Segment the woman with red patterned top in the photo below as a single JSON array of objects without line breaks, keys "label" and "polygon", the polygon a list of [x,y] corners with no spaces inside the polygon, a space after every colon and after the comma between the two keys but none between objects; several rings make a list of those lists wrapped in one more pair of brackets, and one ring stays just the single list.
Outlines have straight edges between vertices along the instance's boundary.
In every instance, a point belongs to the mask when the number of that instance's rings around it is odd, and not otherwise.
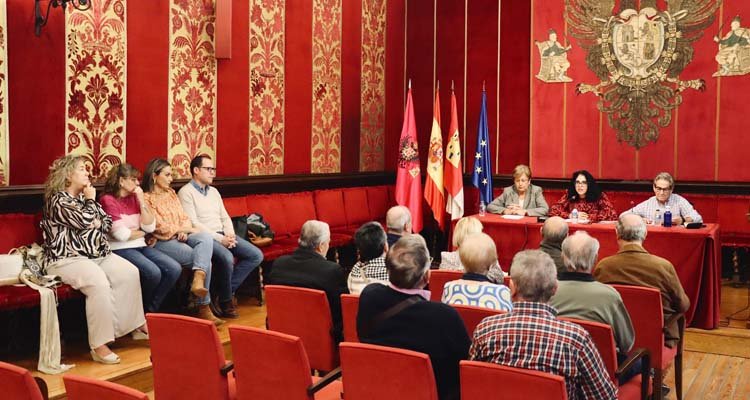
[{"label": "woman with red patterned top", "polygon": [[587,170],[580,170],[573,173],[567,193],[555,204],[550,209],[549,216],[558,216],[564,218],[570,218],[570,214],[575,208],[578,212],[578,219],[592,222],[609,221],[613,221],[617,219],[618,215],[608,197],[601,190],[592,175]]}]

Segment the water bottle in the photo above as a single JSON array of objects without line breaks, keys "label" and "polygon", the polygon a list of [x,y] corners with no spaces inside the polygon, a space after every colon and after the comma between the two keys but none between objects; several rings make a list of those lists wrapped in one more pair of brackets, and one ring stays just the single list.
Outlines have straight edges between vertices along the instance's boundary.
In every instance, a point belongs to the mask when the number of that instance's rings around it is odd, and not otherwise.
[{"label": "water bottle", "polygon": [[480,201],[479,206],[479,216],[483,217],[486,213],[486,205],[484,201]]},{"label": "water bottle", "polygon": [[578,223],[579,214],[578,210],[574,208],[571,212],[570,214],[570,218],[574,223]]},{"label": "water bottle", "polygon": [[653,225],[660,226],[662,225],[662,214],[660,209],[656,209],[655,214],[653,221]]},{"label": "water bottle", "polygon": [[671,227],[672,225],[672,214],[669,206],[667,206],[663,216],[663,226],[666,227]]}]

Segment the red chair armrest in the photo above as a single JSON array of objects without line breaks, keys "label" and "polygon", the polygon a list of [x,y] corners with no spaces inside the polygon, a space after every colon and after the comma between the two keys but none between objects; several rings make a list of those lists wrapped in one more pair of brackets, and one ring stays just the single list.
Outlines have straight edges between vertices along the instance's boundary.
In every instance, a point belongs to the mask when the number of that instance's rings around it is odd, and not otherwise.
[{"label": "red chair armrest", "polygon": [[337,367],[337,368],[331,371],[314,384],[307,388],[307,393],[311,396],[322,389],[326,386],[339,378],[342,374],[341,367]]},{"label": "red chair armrest", "polygon": [[650,368],[650,354],[648,350],[644,348],[638,348],[631,352],[627,359],[619,365],[614,375],[619,378],[623,373],[631,369],[637,360],[642,359],[640,371],[641,377],[641,399],[645,400],[648,396],[648,392],[651,366]]},{"label": "red chair armrest", "polygon": [[229,361],[220,369],[220,372],[222,376],[228,376],[228,374],[234,369],[234,365],[233,362]]}]

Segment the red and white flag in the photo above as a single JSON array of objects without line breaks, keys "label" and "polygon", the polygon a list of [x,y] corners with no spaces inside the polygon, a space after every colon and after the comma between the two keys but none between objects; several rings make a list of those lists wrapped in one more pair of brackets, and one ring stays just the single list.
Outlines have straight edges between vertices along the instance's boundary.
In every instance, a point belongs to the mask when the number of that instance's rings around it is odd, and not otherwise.
[{"label": "red and white flag", "polygon": [[463,216],[464,210],[463,177],[461,159],[462,155],[458,127],[457,104],[455,94],[452,90],[451,97],[451,119],[449,129],[449,137],[445,152],[444,184],[447,196],[446,210],[451,216],[451,220],[459,219]]},{"label": "red and white flag", "polygon": [[435,219],[438,223],[442,231],[445,227],[444,215],[445,213],[445,202],[443,180],[443,152],[442,135],[440,122],[439,83],[435,96],[433,119],[429,146],[428,150],[427,173],[424,196],[432,211]]},{"label": "red and white flag", "polygon": [[418,145],[411,90],[411,83],[409,86],[402,130],[399,143],[399,153],[395,196],[397,204],[405,206],[410,210],[412,221],[412,229],[414,233],[422,231],[422,192]]}]

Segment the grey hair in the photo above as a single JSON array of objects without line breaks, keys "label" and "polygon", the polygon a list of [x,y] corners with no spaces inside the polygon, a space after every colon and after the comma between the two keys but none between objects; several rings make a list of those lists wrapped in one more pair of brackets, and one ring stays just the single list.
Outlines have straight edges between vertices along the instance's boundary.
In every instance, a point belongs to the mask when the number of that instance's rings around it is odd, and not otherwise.
[{"label": "grey hair", "polygon": [[[542,236],[546,241],[554,243],[561,243],[568,235],[568,226],[561,217],[554,216],[547,219],[543,225],[542,230]],[[558,224],[555,224],[556,219],[560,220]]]},{"label": "grey hair", "polygon": [[547,254],[539,250],[524,250],[516,254],[513,259],[510,272],[518,294],[525,300],[529,301],[546,303],[554,295],[557,285],[557,270],[551,257]]},{"label": "grey hair", "polygon": [[591,236],[585,231],[577,231],[573,235],[566,238],[562,243],[562,254],[563,262],[569,270],[573,271],[590,273],[595,264],[600,246],[599,241]]},{"label": "grey hair", "polygon": [[641,242],[645,241],[647,234],[647,228],[642,218],[636,214],[630,213],[626,213],[620,216],[616,224],[616,232],[619,239],[629,242]]},{"label": "grey hair", "polygon": [[402,236],[389,250],[386,257],[386,266],[389,276],[389,281],[395,286],[404,289],[411,289],[416,288],[423,279],[430,267],[430,263],[429,252],[423,237],[417,234],[413,235]]},{"label": "grey hair", "polygon": [[302,225],[299,239],[298,240],[299,246],[308,249],[315,249],[320,245],[330,240],[330,230],[329,226],[326,222],[315,220],[308,220]]},{"label": "grey hair", "polygon": [[389,209],[386,215],[386,224],[388,229],[398,233],[402,232],[405,225],[411,222],[411,216],[410,211],[406,206],[397,205]]},{"label": "grey hair", "polygon": [[654,185],[655,185],[658,180],[666,180],[669,184],[670,189],[674,189],[674,180],[672,176],[667,172],[659,172],[655,177],[653,181]]}]

